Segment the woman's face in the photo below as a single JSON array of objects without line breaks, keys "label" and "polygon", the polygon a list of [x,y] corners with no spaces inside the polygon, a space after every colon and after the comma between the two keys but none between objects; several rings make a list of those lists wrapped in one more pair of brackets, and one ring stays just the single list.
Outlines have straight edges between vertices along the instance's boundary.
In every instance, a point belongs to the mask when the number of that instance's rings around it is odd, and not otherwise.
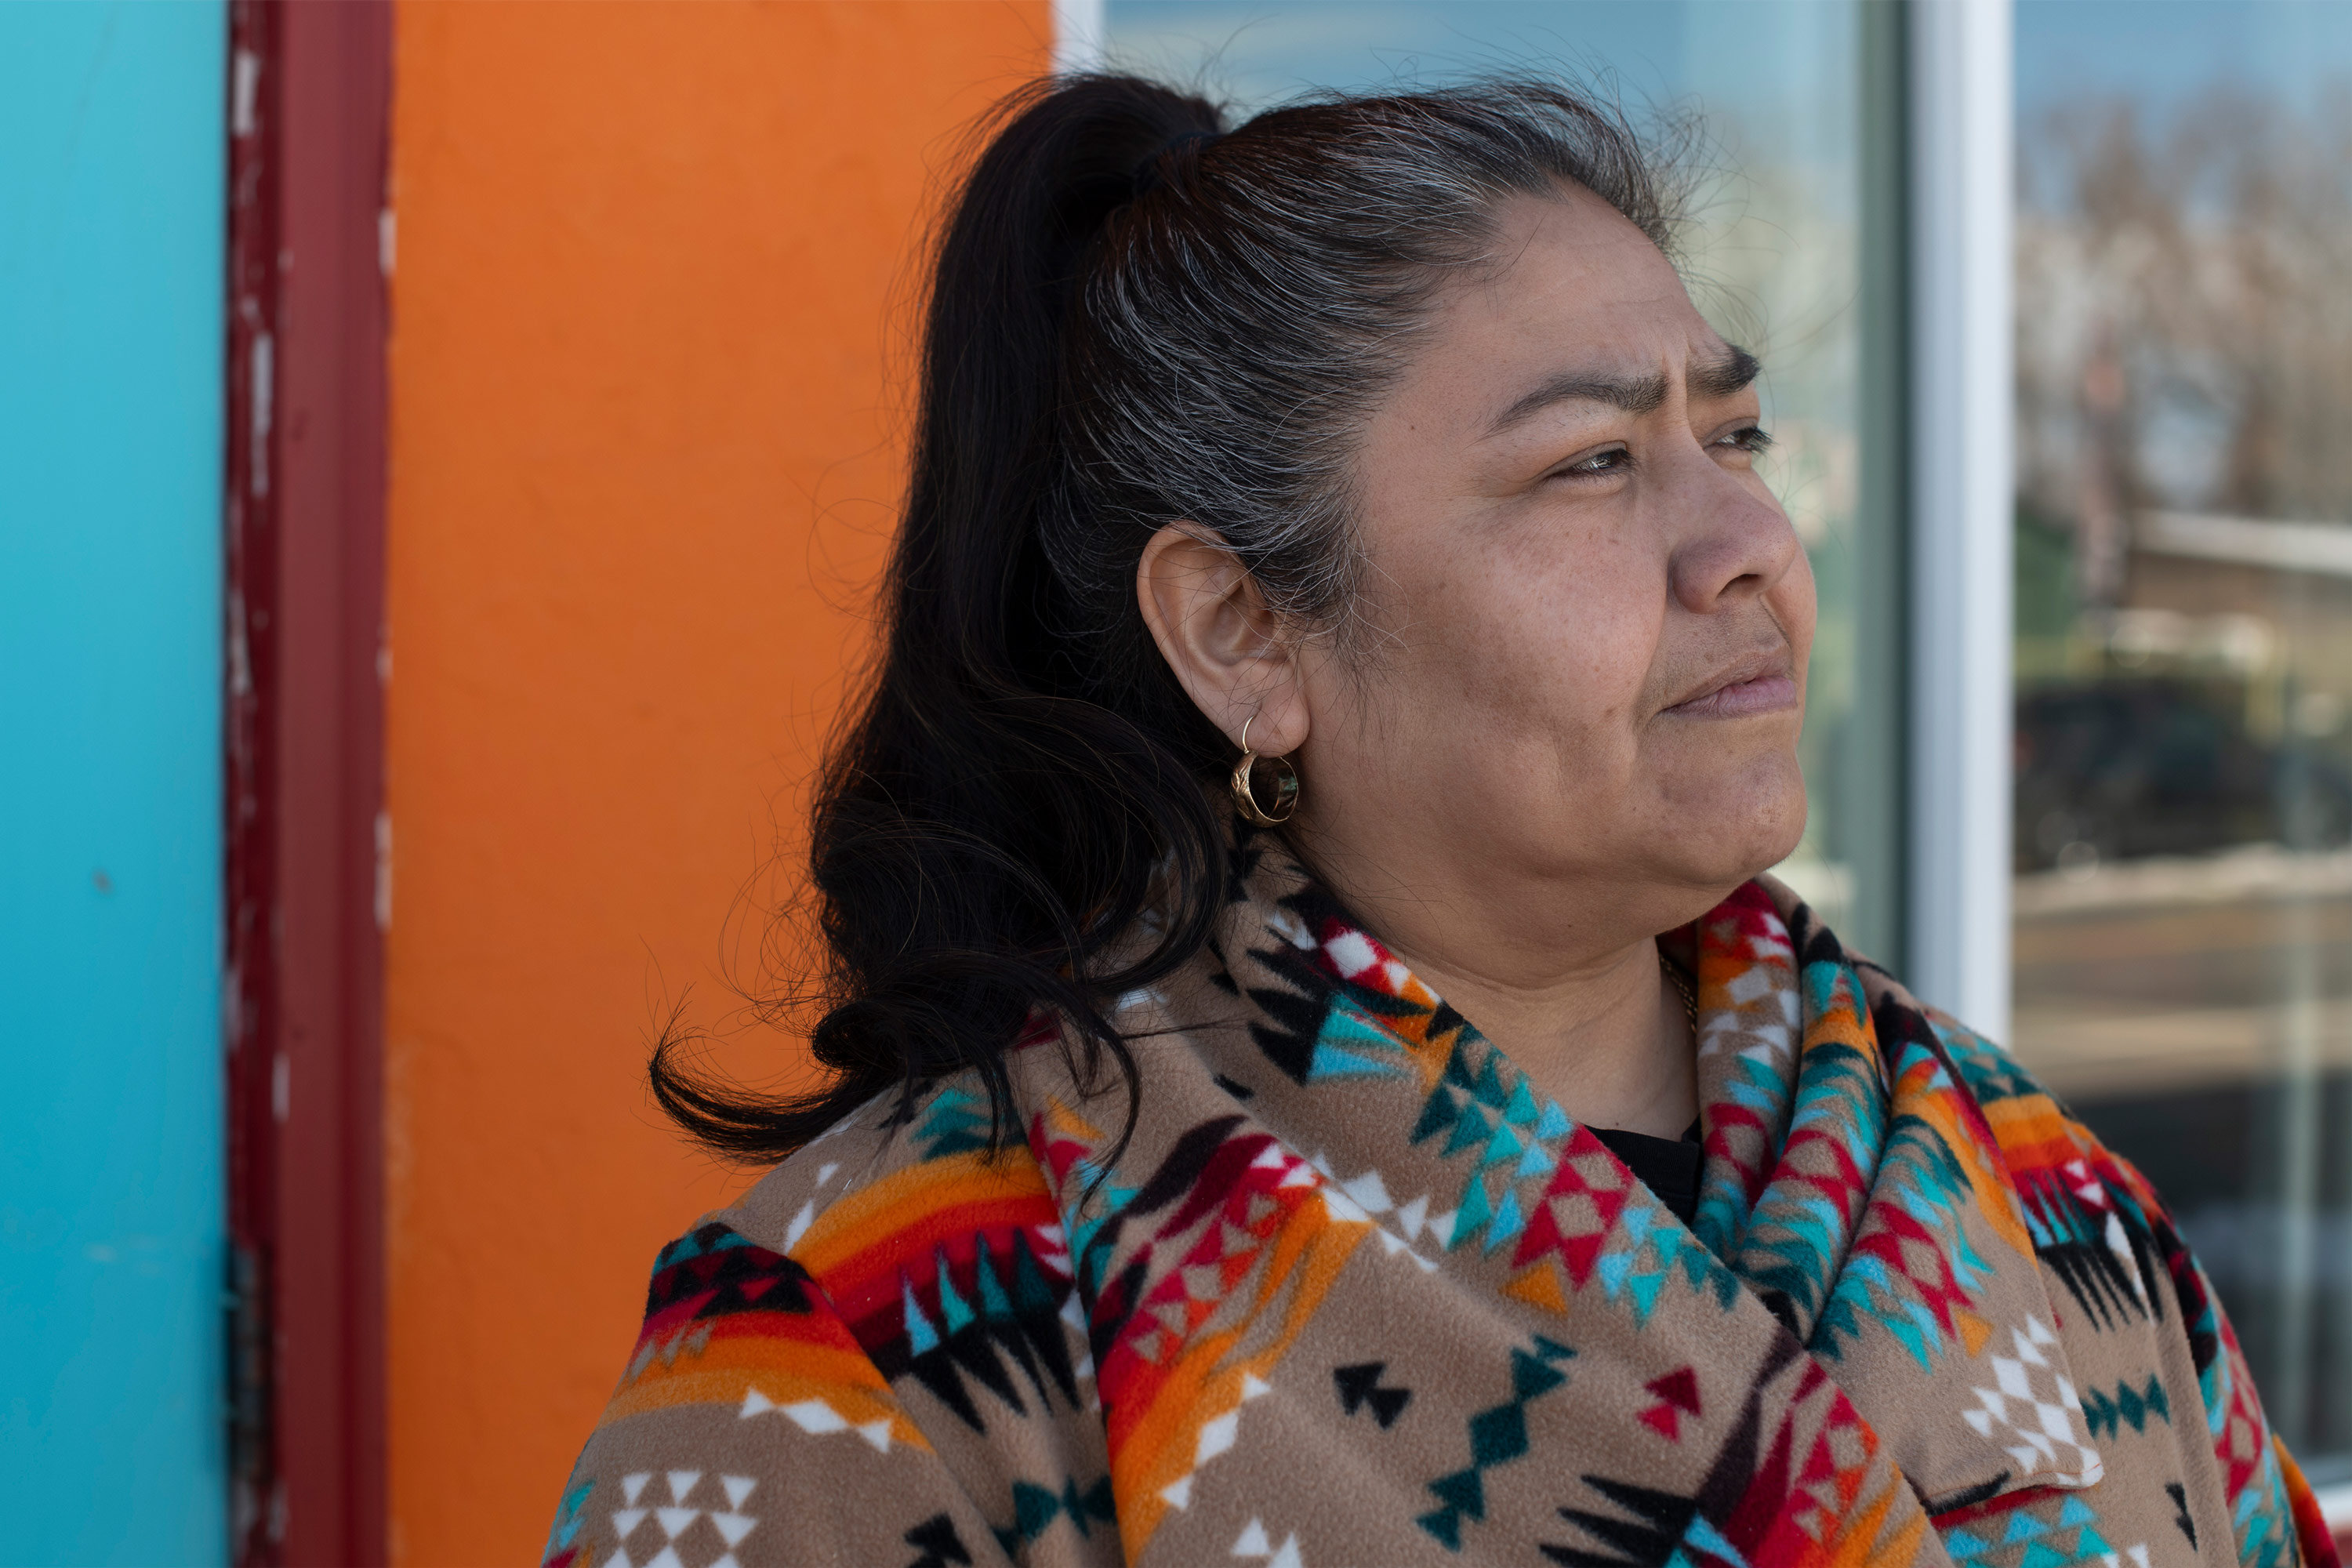
[{"label": "woman's face", "polygon": [[1395,860],[1365,843],[1408,835],[1452,866],[1486,868],[1500,879],[1654,889],[1668,914],[1702,895],[1708,900],[1786,856],[1800,839],[1807,808],[1796,754],[1816,605],[1810,566],[1785,514],[1757,472],[1756,363],[1702,321],[1671,266],[1634,226],[1580,190],[1561,200],[1518,199],[1500,214],[1499,268],[1442,299],[1400,383],[1371,419],[1360,453],[1359,523],[1370,567],[1356,654],[1297,659],[1302,840],[1318,858]]}]

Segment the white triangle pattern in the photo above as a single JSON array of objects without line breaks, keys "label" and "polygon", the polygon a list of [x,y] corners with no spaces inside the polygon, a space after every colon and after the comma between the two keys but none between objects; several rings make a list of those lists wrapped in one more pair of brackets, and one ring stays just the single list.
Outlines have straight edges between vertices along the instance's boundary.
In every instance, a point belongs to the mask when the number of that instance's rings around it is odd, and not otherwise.
[{"label": "white triangle pattern", "polygon": [[1236,1442],[1239,1413],[1236,1409],[1204,1423],[1197,1436],[1194,1468],[1231,1449]]},{"label": "white triangle pattern", "polygon": [[1234,1542],[1228,1555],[1236,1558],[1265,1560],[1269,1568],[1305,1568],[1296,1533],[1287,1534],[1278,1548],[1275,1546],[1261,1519],[1253,1517]]},{"label": "white triangle pattern", "polygon": [[[741,1568],[733,1552],[761,1521],[740,1510],[758,1485],[755,1477],[719,1476],[729,1507],[723,1510],[688,1507],[690,1498],[706,1473],[699,1470],[677,1470],[664,1473],[674,1506],[656,1508],[633,1506],[613,1512],[611,1519],[618,1547],[601,1568],[688,1568],[676,1543],[700,1520],[707,1518],[727,1550],[707,1568]],[[649,1516],[656,1521],[666,1539],[659,1552],[641,1565],[632,1560],[626,1540]],[[653,1476],[648,1472],[622,1477],[624,1498],[634,1505]]]},{"label": "white triangle pattern", "polygon": [[[1237,1439],[1241,1410],[1236,1407],[1203,1424],[1197,1436],[1192,1470],[1160,1489],[1158,1497],[1179,1510],[1189,1509],[1193,1481],[1201,1466],[1233,1448]],[[1245,1403],[1274,1392],[1272,1385],[1255,1373],[1244,1369],[1240,1398]],[[1243,1555],[1237,1545],[1234,1555]]]},{"label": "white triangle pattern", "polygon": [[748,1391],[739,1412],[739,1420],[773,1412],[781,1412],[803,1431],[814,1436],[853,1431],[878,1452],[888,1453],[893,1440],[891,1421],[887,1416],[854,1426],[825,1401],[813,1398],[784,1405],[779,1405],[755,1386]]},{"label": "white triangle pattern", "polygon": [[[1320,1194],[1333,1217],[1346,1223],[1370,1224],[1386,1257],[1407,1256],[1424,1272],[1433,1272],[1438,1265],[1413,1249],[1411,1244],[1426,1229],[1443,1245],[1454,1217],[1450,1212],[1433,1222],[1428,1215],[1429,1197],[1425,1194],[1401,1206],[1394,1203],[1377,1167],[1347,1181],[1338,1179],[1324,1154],[1319,1152],[1307,1163],[1330,1180]],[[1391,1215],[1402,1236],[1377,1216]],[[1298,1184],[1294,1179],[1285,1179],[1281,1186]],[[1257,1164],[1274,1165],[1262,1154]]]},{"label": "white triangle pattern", "polygon": [[2026,1475],[2038,1473],[2043,1483],[2073,1488],[2095,1485],[2104,1477],[2103,1459],[2088,1436],[2086,1420],[2070,1379],[2057,1373],[2042,1348],[2058,1342],[2054,1332],[2036,1318],[2029,1317],[2026,1329],[2012,1331],[2014,1356],[1990,1356],[1995,1386],[1973,1388],[1980,1408],[1962,1412],[1965,1421],[1980,1436],[1996,1441]]}]

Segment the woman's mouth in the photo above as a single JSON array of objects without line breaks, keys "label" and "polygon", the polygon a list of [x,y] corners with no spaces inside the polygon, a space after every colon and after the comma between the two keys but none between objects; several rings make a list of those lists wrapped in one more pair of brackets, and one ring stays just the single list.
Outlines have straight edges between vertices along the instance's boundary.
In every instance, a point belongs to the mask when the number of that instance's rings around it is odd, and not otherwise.
[{"label": "woman's mouth", "polygon": [[1740,718],[1794,709],[1799,703],[1799,688],[1783,657],[1768,660],[1744,661],[1697,694],[1664,710],[1670,714],[1696,718]]}]

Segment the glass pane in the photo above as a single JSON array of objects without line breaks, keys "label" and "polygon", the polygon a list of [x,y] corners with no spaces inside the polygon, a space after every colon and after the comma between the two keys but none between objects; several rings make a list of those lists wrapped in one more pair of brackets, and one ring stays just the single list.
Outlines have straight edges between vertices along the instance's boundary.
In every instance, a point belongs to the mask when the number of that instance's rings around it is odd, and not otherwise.
[{"label": "glass pane", "polygon": [[2352,1477],[2352,7],[2266,4],[2028,3],[2017,10],[2019,165],[2015,1043],[2021,1055],[2166,1193],[2234,1316],[2274,1421],[2318,1479]]},{"label": "glass pane", "polygon": [[1862,504],[1863,496],[1898,493],[1874,463],[1892,442],[1864,439],[1865,411],[1900,408],[1891,387],[1865,389],[1864,323],[1880,289],[1893,300],[1892,278],[1865,237],[1864,62],[1876,33],[1853,0],[1426,0],[1420,4],[1108,0],[1109,59],[1180,82],[1202,79],[1242,115],[1305,89],[1432,83],[1474,70],[1549,70],[1618,95],[1635,120],[1696,111],[1705,124],[1685,272],[1709,320],[1764,359],[1766,419],[1777,440],[1767,471],[1810,549],[1822,601],[1804,755],[1814,810],[1806,843],[1782,872],[1856,945],[1897,962],[1896,744],[1892,670],[1893,506]]}]

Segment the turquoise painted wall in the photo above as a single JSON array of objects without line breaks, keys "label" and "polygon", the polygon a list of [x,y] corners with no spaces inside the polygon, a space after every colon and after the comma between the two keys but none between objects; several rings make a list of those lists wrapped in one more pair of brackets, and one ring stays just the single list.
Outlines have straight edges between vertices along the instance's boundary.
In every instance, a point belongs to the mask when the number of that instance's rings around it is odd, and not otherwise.
[{"label": "turquoise painted wall", "polygon": [[224,1237],[220,903],[221,484],[226,13],[218,0],[138,4],[0,3],[0,1495],[9,1499],[0,1563],[206,1564],[226,1558],[221,1351]]}]

